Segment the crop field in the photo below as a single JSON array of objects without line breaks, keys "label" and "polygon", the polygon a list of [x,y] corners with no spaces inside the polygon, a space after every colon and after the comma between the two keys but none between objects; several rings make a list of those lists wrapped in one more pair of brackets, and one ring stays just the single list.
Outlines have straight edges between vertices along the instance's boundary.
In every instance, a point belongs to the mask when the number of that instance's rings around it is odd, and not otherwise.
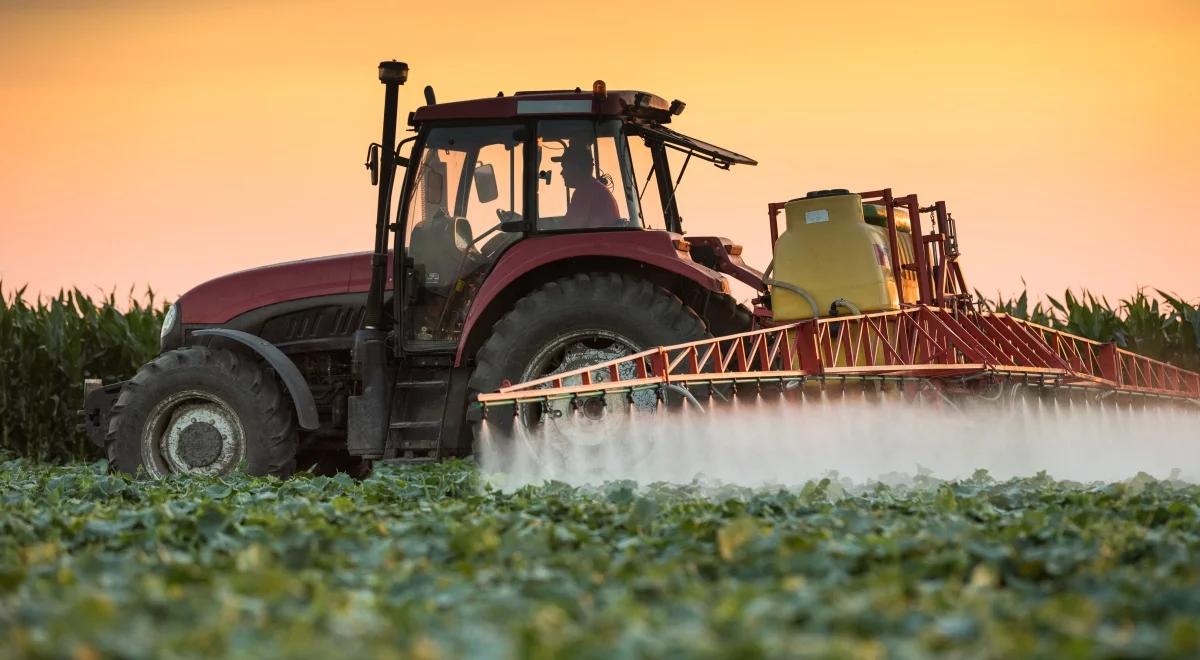
[{"label": "crop field", "polygon": [[[302,474],[286,481],[250,478],[140,480],[109,474],[98,450],[73,428],[83,378],[126,379],[155,352],[162,308],[151,299],[122,306],[73,292],[34,302],[0,293],[0,657],[142,658],[193,657],[635,658],[640,657],[1200,657],[1200,485],[1195,484],[1195,424],[1160,415],[1154,441],[1175,447],[1183,465],[1148,441],[1129,441],[1134,457],[1162,456],[1151,477],[1111,450],[1126,433],[1116,420],[1141,429],[1143,419],[1115,417],[1084,433],[1107,449],[1078,453],[1080,467],[1107,465],[1113,470],[1075,482],[1054,478],[1097,472],[1071,469],[1076,450],[1029,420],[992,423],[998,435],[957,433],[981,446],[1003,442],[1005,429],[1024,429],[1013,444],[1028,460],[995,478],[984,472],[949,482],[918,470],[915,477],[872,472],[747,488],[736,477],[672,477],[685,485],[614,480],[587,486],[487,473],[471,462],[381,467],[368,480]],[[1169,295],[1156,299],[1139,294],[1114,307],[1087,296],[1067,295],[1044,306],[1021,296],[989,306],[1196,369],[1200,364],[1200,308]],[[774,452],[760,440],[756,452],[693,450],[738,470],[743,460],[771,461],[776,473],[825,474],[837,457],[866,453],[883,461],[882,448],[904,436],[897,427],[882,435],[863,430],[881,444],[840,453]],[[737,423],[741,434],[766,438],[787,420],[766,417],[760,428]],[[885,422],[929,439],[926,426],[889,415]],[[917,460],[900,449],[898,470],[912,470]],[[805,429],[820,430],[819,417],[807,413]],[[661,435],[684,435],[677,427],[663,426]]]},{"label": "crop field", "polygon": [[501,493],[466,462],[381,470],[367,480],[303,476],[287,481],[245,478],[136,481],[109,475],[101,464],[50,468],[15,459],[0,465],[0,656],[93,657],[233,656],[238,657],[513,657],[780,656],[908,657],[934,654],[974,657],[1196,656],[1200,643],[1200,487],[1141,476],[1124,483],[1085,485],[1037,477],[996,483],[985,474],[947,484],[924,476],[905,483],[854,487],[826,479],[789,490],[612,483],[589,489],[553,483]]}]

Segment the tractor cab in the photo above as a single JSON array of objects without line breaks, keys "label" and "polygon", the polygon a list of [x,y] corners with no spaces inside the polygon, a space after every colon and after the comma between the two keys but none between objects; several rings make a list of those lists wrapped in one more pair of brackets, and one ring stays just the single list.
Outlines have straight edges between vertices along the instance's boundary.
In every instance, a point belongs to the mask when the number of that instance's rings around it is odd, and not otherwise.
[{"label": "tractor cab", "polygon": [[[404,282],[405,296],[397,298],[395,318],[403,319],[400,335],[410,351],[452,350],[459,344],[470,310],[485,279],[508,249],[521,240],[541,240],[549,246],[554,235],[590,233],[596,243],[614,240],[611,233],[650,230],[683,233],[674,193],[692,158],[702,159],[727,169],[733,163],[754,164],[754,160],[669,130],[664,124],[683,111],[684,104],[638,91],[609,91],[600,80],[589,90],[519,92],[514,95],[437,104],[431,89],[426,92],[427,104],[410,115],[409,153],[398,152],[399,163],[408,164],[397,210],[396,252],[406,257],[396,265],[395,279]],[[680,170],[672,173],[668,151],[682,153]]]}]

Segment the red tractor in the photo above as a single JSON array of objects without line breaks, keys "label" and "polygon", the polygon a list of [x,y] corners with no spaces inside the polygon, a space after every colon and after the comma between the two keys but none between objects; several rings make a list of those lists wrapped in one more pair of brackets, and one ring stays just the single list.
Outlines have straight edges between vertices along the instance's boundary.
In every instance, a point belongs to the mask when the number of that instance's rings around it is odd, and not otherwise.
[{"label": "red tractor", "polygon": [[370,146],[367,166],[379,191],[374,250],[269,266],[218,277],[187,292],[168,311],[162,329],[160,354],[127,382],[91,387],[85,401],[85,428],[94,442],[105,446],[111,467],[122,472],[221,474],[236,470],[282,476],[308,468],[360,470],[381,459],[419,460],[471,454],[474,436],[465,414],[474,395],[648,349],[748,330],[752,315],[732,299],[727,275],[764,291],[763,274],[742,263],[739,246],[719,237],[684,237],[675,192],[690,160],[698,159],[726,168],[755,161],[667,128],[685,104],[638,91],[609,91],[600,80],[590,89],[539,91],[439,104],[426,86],[426,104],[407,116],[412,135],[396,143],[398,89],[407,79],[408,65],[392,61],[379,64],[385,99],[382,141]]}]

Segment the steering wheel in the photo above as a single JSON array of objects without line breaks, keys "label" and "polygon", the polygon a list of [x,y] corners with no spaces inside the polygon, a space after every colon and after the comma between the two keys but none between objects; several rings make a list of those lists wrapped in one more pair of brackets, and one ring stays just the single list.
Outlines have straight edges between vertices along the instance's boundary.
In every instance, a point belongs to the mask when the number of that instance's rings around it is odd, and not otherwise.
[{"label": "steering wheel", "polygon": [[501,223],[518,221],[522,220],[521,214],[516,212],[502,209],[497,209],[496,212],[497,216]]},{"label": "steering wheel", "polygon": [[[479,250],[482,256],[489,260],[499,251],[519,238],[518,234],[507,232],[501,232],[486,242]],[[496,213],[500,222],[481,233],[471,242],[472,247],[481,240],[500,229],[505,223],[522,220],[519,213],[497,208]]]}]

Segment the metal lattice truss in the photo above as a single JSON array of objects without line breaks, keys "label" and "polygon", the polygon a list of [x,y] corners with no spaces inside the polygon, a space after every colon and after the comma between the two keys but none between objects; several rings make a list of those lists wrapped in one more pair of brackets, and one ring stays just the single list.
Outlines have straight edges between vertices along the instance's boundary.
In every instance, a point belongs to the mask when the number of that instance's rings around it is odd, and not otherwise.
[{"label": "metal lattice truss", "polygon": [[1033,380],[1043,385],[1076,387],[1200,401],[1200,375],[1111,345],[1093,341],[999,313],[961,312],[918,304],[898,311],[811,320],[672,346],[658,347],[602,363],[501,388],[497,392],[478,395],[482,407],[580,397],[674,385],[686,387],[706,384],[859,377],[889,377],[949,380],[993,376]]}]

